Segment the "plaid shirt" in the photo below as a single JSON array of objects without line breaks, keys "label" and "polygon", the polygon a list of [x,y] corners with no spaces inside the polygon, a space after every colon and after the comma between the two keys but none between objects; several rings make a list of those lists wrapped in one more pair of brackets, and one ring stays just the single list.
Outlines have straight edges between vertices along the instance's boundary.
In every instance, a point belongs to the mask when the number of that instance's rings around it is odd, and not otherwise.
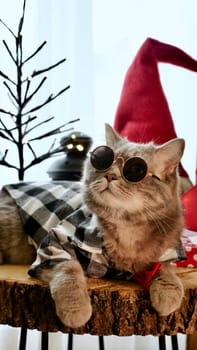
[{"label": "plaid shirt", "polygon": [[[61,261],[75,259],[79,261],[87,275],[93,277],[100,277],[107,276],[119,278],[130,278],[134,276],[128,271],[117,271],[113,266],[106,253],[102,234],[98,229],[96,217],[87,207],[82,201],[81,188],[81,184],[74,182],[58,182],[49,183],[20,183],[4,186],[3,190],[7,191],[15,199],[24,227],[25,232],[29,235],[34,242],[37,248],[37,256],[29,271],[30,276],[36,276],[36,268],[48,268]],[[169,250],[161,257],[160,261],[168,261],[184,259],[185,257],[181,243],[177,250]]]}]

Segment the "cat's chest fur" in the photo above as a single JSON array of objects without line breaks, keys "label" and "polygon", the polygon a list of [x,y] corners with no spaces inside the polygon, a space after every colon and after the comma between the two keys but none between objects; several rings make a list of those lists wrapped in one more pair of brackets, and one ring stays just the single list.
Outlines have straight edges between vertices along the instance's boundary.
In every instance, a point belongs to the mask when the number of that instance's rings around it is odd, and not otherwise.
[{"label": "cat's chest fur", "polygon": [[148,232],[148,227],[143,227],[143,225],[134,225],[130,222],[121,223],[121,224],[107,222],[101,220],[101,229],[103,234],[104,240],[104,245],[109,259],[116,269],[120,270],[129,271],[133,273],[139,270],[145,269],[153,262],[158,259],[161,254],[162,250],[160,247],[158,250],[158,242],[150,241],[150,236]]}]

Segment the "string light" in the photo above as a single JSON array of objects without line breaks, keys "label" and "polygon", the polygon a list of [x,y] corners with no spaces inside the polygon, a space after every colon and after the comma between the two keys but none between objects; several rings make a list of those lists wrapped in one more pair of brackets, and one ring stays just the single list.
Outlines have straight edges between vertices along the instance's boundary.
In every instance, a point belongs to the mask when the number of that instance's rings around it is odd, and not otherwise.
[{"label": "string light", "polygon": [[67,143],[66,148],[69,150],[73,149],[74,145],[72,144],[68,144]]},{"label": "string light", "polygon": [[84,146],[80,144],[79,144],[77,145],[76,146],[77,150],[80,152],[84,151]]}]

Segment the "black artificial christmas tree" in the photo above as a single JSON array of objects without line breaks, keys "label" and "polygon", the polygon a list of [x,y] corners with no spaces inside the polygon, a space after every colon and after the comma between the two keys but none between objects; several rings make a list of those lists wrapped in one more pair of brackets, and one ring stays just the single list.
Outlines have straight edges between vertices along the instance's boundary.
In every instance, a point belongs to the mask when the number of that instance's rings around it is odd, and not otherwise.
[{"label": "black artificial christmas tree", "polygon": [[[0,77],[4,80],[3,83],[8,93],[13,105],[13,111],[11,111],[0,107],[0,137],[13,144],[16,150],[18,159],[18,165],[12,163],[7,160],[8,149],[4,149],[3,154],[1,151],[0,165],[16,169],[19,180],[24,180],[24,175],[26,170],[63,150],[61,146],[55,147],[55,141],[53,140],[47,152],[40,155],[37,155],[33,146],[33,141],[39,141],[60,133],[70,130],[70,129],[64,130],[69,124],[74,122],[78,119],[72,120],[49,131],[42,133],[42,132],[35,136],[31,137],[31,132],[38,128],[42,125],[51,121],[54,117],[47,118],[38,122],[38,115],[36,114],[41,108],[50,103],[65,92],[70,86],[68,85],[55,94],[51,94],[41,103],[29,108],[29,104],[33,99],[48,78],[42,75],[65,62],[65,58],[46,68],[38,70],[34,70],[24,78],[24,66],[43,49],[46,44],[46,40],[32,52],[28,57],[24,58],[23,39],[22,32],[25,16],[26,0],[24,0],[23,5],[22,17],[20,19],[16,35],[5,22],[0,19],[0,22],[5,26],[12,36],[15,42],[15,50],[12,51],[5,40],[2,41],[9,57],[15,66],[16,70],[16,80],[12,79],[9,74],[0,70]],[[33,78],[40,76],[40,82],[33,89],[31,89]],[[31,153],[31,160],[26,163],[26,160],[24,156],[26,147]]]}]

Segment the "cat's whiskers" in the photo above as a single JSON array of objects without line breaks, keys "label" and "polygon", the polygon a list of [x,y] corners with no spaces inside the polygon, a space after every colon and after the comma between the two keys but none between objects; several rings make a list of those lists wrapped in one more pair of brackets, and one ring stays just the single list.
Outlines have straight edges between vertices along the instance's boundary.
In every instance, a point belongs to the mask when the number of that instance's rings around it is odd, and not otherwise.
[{"label": "cat's whiskers", "polygon": [[174,218],[170,215],[164,214],[162,214],[162,217],[155,217],[150,209],[151,208],[145,207],[145,210],[147,215],[156,226],[158,228],[158,232],[162,234],[166,234],[168,230],[169,233],[173,228],[176,222],[176,218]]},{"label": "cat's whiskers", "polygon": [[166,232],[166,224],[165,226],[162,220],[161,222],[161,219],[156,217],[153,215],[151,210],[147,207],[146,206],[145,210],[148,218],[154,223],[157,228],[159,233],[161,234],[165,234]]},{"label": "cat's whiskers", "polygon": [[89,188],[94,191],[96,192],[100,192],[104,191],[107,187],[107,181],[106,179],[102,177],[102,178],[97,179],[91,183],[89,184]]},{"label": "cat's whiskers", "polygon": [[131,197],[131,193],[129,191],[128,192],[124,186],[121,186],[119,181],[113,181],[110,186],[111,186],[112,191],[116,196],[116,193],[119,197],[120,195],[123,196],[124,200],[125,198],[129,198]]}]

